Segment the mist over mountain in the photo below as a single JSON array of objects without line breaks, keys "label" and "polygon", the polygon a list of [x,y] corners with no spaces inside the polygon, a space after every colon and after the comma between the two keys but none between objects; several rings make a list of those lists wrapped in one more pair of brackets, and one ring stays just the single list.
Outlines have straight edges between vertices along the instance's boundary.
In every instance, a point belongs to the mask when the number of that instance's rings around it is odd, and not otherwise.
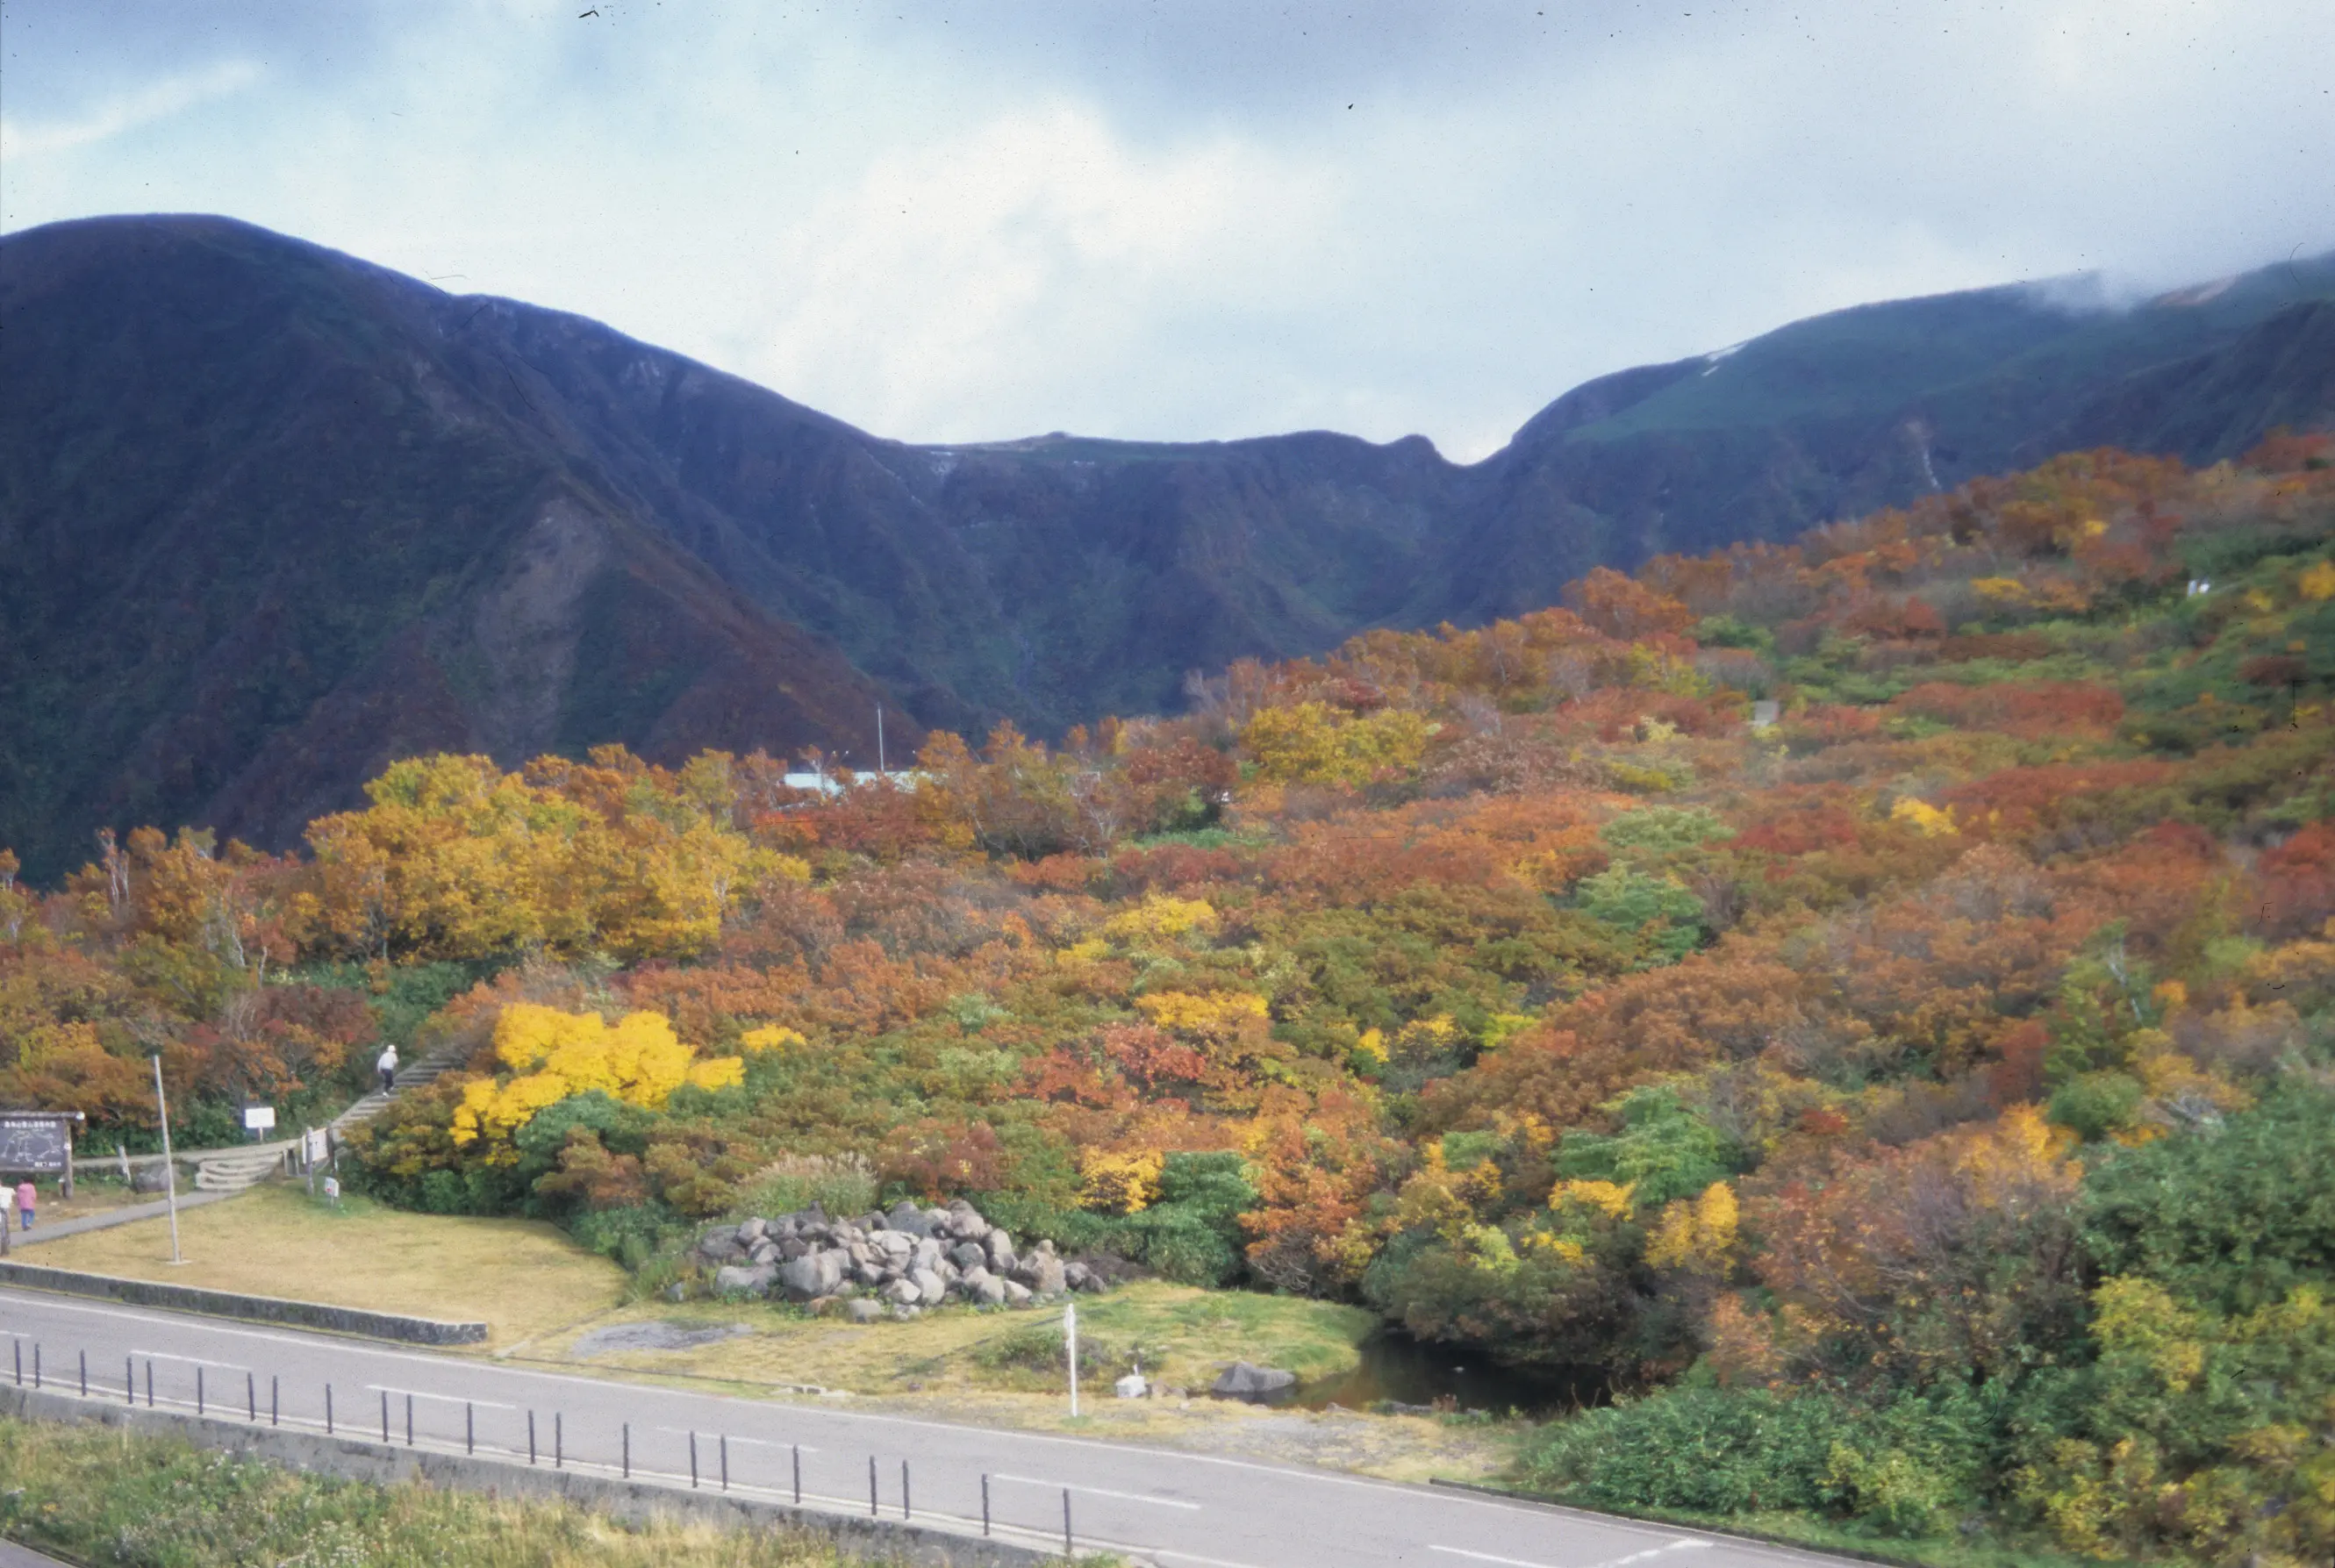
[{"label": "mist over mountain", "polygon": [[2010,287],[1867,306],[1791,324],[1724,353],[1622,372],[1566,392],[1483,463],[1453,465],[1419,437],[1381,445],[1324,431],[1184,445],[1062,436],[941,449],[890,441],[585,319],[499,299],[457,296],[339,254],[219,218],[121,218],[59,224],[0,238],[0,834],[43,878],[80,861],[97,826],[189,821],[279,847],[396,754],[482,750],[505,761],[616,740],[659,759],[712,746],[786,753],[814,743],[872,764],[877,704],[898,752],[931,726],[980,731],[1001,717],[1048,734],[1104,714],[1174,708],[1187,671],[1322,651],[1365,626],[1469,622],[1546,604],[1587,567],[1800,530],[2079,446],[2119,445],[2208,461],[2244,450],[2270,428],[2335,419],[2335,256],[2285,265],[2118,310],[2073,309],[2045,290]]}]

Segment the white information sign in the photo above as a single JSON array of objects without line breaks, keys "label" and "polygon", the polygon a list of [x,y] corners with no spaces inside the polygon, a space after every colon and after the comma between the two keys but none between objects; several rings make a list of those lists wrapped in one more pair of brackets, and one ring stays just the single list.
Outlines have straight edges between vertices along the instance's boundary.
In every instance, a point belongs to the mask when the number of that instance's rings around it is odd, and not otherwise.
[{"label": "white information sign", "polygon": [[247,1130],[255,1132],[271,1130],[276,1127],[276,1112],[273,1107],[246,1107],[243,1113],[244,1122]]}]

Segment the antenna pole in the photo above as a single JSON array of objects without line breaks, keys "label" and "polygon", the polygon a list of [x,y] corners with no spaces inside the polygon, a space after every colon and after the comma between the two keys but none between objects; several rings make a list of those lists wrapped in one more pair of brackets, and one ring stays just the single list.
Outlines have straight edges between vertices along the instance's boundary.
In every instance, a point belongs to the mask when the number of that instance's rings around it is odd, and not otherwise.
[{"label": "antenna pole", "polygon": [[885,777],[887,771],[886,760],[884,721],[882,706],[879,702],[876,708],[877,727],[878,744],[879,777]]}]

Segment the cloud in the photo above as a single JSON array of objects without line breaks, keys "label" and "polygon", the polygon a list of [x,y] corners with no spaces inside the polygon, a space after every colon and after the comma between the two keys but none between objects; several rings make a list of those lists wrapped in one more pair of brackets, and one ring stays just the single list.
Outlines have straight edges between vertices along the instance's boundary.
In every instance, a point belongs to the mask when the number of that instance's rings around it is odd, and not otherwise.
[{"label": "cloud", "polygon": [[237,58],[162,77],[133,90],[109,95],[71,117],[26,123],[0,115],[0,159],[34,158],[90,146],[179,114],[204,102],[237,93],[261,81],[266,73],[256,62]]},{"label": "cloud", "polygon": [[1811,313],[1908,294],[2099,272],[2117,294],[2167,287],[2335,244],[2323,169],[2335,160],[2335,106],[2317,62],[2335,55],[2335,10],[2318,0],[2030,0],[2012,7],[1869,0],[1646,5],[1204,0],[1100,6],[1080,0],[896,0],[887,6],[480,0],[201,6],[15,0],[8,6],[9,142],[41,150],[0,164],[0,227],[126,208],[226,211],[441,281],[592,315],[890,436],[957,441],[1063,428],[1129,438],[1206,439],[1325,425],[1382,440],[1422,431],[1457,456],[1479,456],[1567,386],[1622,366],[1709,351]]}]

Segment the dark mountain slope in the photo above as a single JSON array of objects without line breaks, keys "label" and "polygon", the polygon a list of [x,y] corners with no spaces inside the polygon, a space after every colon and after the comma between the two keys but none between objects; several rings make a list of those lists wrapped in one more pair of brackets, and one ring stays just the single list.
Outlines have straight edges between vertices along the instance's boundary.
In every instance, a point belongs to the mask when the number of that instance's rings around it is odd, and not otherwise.
[{"label": "dark mountain slope", "polygon": [[584,319],[500,300],[457,297],[343,256],[221,218],[118,218],[60,225],[0,238],[0,834],[44,876],[81,857],[97,824],[195,820],[279,846],[393,754],[437,745],[483,749],[506,760],[616,739],[662,756],[705,745],[872,751],[872,708],[886,697],[924,723],[978,731],[1003,716],[1045,733],[1103,714],[1174,707],[1187,670],[1321,651],[1365,625],[1468,620],[1545,604],[1588,566],[1800,529],[2077,444],[2120,443],[2209,460],[2243,449],[2269,424],[2328,419],[2334,259],[2275,269],[2124,312],[2067,311],[2021,288],[1876,305],[1793,324],[1726,354],[1621,372],[1566,393],[1485,463],[1458,468],[1418,438],[1381,446],[1324,432],[1186,446],[1054,438],[938,450],[888,441]]},{"label": "dark mountain slope", "polygon": [[0,836],[46,873],[80,856],[97,823],[198,821],[279,845],[392,756],[431,746],[486,750],[508,760],[614,739],[675,756],[707,743],[871,745],[875,689],[830,647],[760,610],[625,508],[536,431],[469,389],[502,375],[499,364],[440,336],[417,285],[268,237],[266,266],[251,265],[254,230],[182,221],[127,237],[84,225],[8,242],[0,286]]}]

